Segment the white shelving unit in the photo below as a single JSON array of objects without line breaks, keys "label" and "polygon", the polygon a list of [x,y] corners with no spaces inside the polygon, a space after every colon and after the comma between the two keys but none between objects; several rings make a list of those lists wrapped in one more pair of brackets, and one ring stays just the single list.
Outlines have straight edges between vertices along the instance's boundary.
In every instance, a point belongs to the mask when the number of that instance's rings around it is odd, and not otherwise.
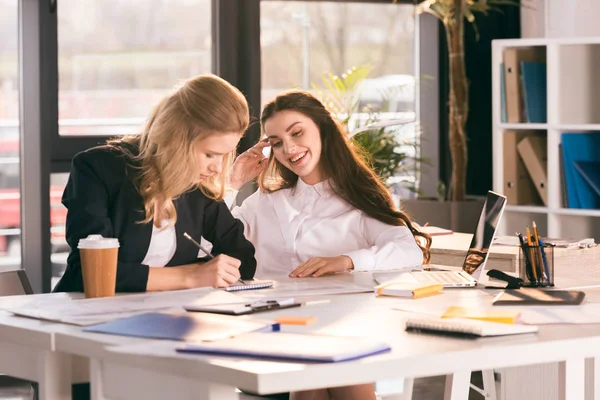
[{"label": "white shelving unit", "polygon": [[[562,204],[559,148],[562,132],[583,132],[600,131],[600,37],[589,38],[552,38],[493,40],[492,45],[493,165],[493,186],[495,191],[503,192],[503,134],[509,130],[535,130],[547,133],[547,174],[548,206],[520,205],[510,205],[506,208],[501,229],[502,234],[512,234],[516,231],[521,232],[535,220],[541,234],[553,237],[592,237],[600,241],[600,210],[578,209],[564,208]],[[501,123],[501,95],[500,78],[503,50],[516,47],[539,47],[545,49],[547,70],[547,123]]]}]

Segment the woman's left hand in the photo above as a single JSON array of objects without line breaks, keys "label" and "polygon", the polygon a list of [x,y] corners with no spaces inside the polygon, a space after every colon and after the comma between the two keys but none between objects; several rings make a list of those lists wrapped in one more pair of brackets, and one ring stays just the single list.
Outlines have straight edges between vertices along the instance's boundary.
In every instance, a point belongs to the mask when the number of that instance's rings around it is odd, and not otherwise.
[{"label": "woman's left hand", "polygon": [[335,257],[318,257],[312,258],[300,265],[288,275],[291,277],[299,277],[299,278],[312,276],[313,277],[318,277],[327,274],[339,273],[348,271],[353,269],[353,262],[351,258],[347,256],[339,256]]},{"label": "woman's left hand", "polygon": [[254,179],[267,168],[267,158],[262,154],[262,150],[266,147],[270,145],[266,139],[261,141],[237,157],[233,165],[230,177],[230,186],[238,191],[245,183]]}]

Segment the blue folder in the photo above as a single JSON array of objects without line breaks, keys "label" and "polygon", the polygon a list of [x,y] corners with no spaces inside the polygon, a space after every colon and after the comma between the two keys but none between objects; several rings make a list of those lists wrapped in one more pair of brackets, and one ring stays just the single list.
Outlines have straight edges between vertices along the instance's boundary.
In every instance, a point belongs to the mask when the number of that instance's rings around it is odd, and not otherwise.
[{"label": "blue folder", "polygon": [[520,66],[521,70],[521,76],[523,92],[523,99],[525,112],[526,122],[531,123],[547,123],[547,80],[546,63],[534,62],[521,62]]},{"label": "blue folder", "polygon": [[600,199],[589,184],[575,167],[575,162],[596,162],[600,161],[600,133],[594,132],[588,133],[563,133],[561,137],[565,178],[568,202],[569,208],[596,209],[600,209]]},{"label": "blue folder", "polygon": [[177,348],[177,352],[212,355],[255,358],[299,362],[338,362],[354,360],[390,351],[391,347],[386,343],[374,341],[367,338],[305,334],[281,333],[249,333],[226,339],[212,342],[196,343],[189,343]]},{"label": "blue folder", "polygon": [[278,331],[281,327],[276,322],[250,319],[243,319],[239,317],[199,313],[185,313],[151,312],[87,327],[83,331],[157,339],[161,339],[181,341],[191,341],[216,340],[254,331]]},{"label": "blue folder", "polygon": [[600,162],[580,161],[575,161],[574,165],[577,171],[581,174],[584,179],[590,186],[594,191],[596,195],[600,198]]}]

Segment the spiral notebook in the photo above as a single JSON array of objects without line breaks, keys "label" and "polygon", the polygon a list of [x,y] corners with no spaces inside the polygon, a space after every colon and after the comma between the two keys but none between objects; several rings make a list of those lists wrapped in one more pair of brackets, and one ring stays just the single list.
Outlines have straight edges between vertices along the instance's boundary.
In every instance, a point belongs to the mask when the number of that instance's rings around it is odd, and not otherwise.
[{"label": "spiral notebook", "polygon": [[414,317],[406,319],[406,331],[413,331],[446,335],[476,338],[478,337],[497,336],[530,333],[538,332],[538,327],[530,325],[509,324],[470,319],[456,318],[449,318]]},{"label": "spiral notebook", "polygon": [[274,286],[274,281],[262,280],[245,280],[228,286],[224,288],[225,291],[230,292],[248,290],[253,290],[269,288]]}]

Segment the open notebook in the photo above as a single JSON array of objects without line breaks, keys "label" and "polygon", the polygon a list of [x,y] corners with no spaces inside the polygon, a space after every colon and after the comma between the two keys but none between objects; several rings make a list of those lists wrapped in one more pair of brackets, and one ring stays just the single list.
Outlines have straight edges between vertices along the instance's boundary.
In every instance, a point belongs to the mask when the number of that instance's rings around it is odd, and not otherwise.
[{"label": "open notebook", "polygon": [[413,331],[442,334],[451,336],[474,337],[499,336],[538,332],[538,326],[527,325],[511,324],[470,319],[454,318],[410,317],[406,320],[406,331]]},{"label": "open notebook", "polygon": [[225,291],[230,292],[248,290],[252,290],[263,289],[273,287],[275,281],[259,280],[246,280],[239,282],[235,283],[224,288]]}]

